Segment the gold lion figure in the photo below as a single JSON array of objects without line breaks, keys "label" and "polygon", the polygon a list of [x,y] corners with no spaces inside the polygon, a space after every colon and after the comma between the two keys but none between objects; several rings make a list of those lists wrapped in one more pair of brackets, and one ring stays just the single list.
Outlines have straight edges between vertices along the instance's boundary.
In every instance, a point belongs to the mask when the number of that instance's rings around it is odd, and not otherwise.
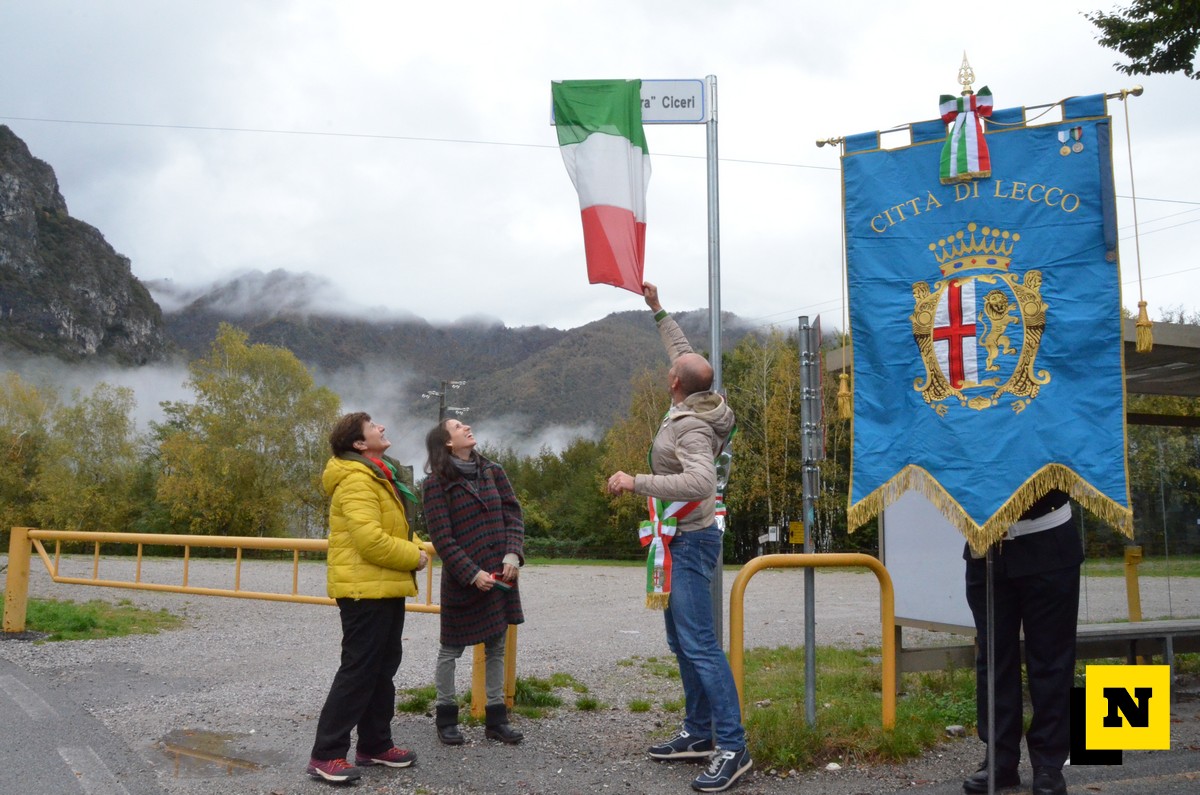
[{"label": "gold lion figure", "polygon": [[1006,294],[1000,290],[993,290],[986,295],[984,301],[984,312],[977,318],[986,327],[986,332],[982,339],[982,344],[987,352],[985,370],[995,371],[1001,368],[993,362],[1000,354],[1009,355],[1016,353],[1006,332],[1008,326],[1017,320],[1012,313],[1012,307]]}]

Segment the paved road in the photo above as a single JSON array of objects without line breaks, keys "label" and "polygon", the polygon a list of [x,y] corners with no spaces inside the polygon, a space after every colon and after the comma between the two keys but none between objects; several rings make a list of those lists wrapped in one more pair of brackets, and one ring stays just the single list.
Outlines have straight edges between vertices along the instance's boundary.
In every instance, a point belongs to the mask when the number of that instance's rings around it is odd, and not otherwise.
[{"label": "paved road", "polygon": [[15,795],[19,793],[83,793],[87,795],[160,795],[164,791],[153,774],[142,750],[134,750],[80,705],[77,693],[66,687],[56,687],[50,682],[0,658],[0,713],[3,717],[0,734],[0,793]]},{"label": "paved road", "polygon": [[[331,790],[302,774],[317,715],[336,662],[339,638],[336,611],[328,608],[55,585],[35,566],[32,593],[47,598],[122,600],[185,615],[186,628],[151,636],[40,645],[14,640],[0,641],[0,795],[201,795],[314,795]],[[638,568],[557,566],[526,568],[522,584],[528,619],[518,642],[522,677],[569,672],[609,708],[587,713],[565,706],[547,719],[520,722],[528,740],[516,749],[482,740],[479,727],[467,727],[470,744],[455,750],[437,744],[429,717],[401,715],[394,722],[397,741],[417,751],[420,761],[412,771],[370,770],[355,792],[437,795],[464,793],[685,793],[696,767],[653,763],[643,756],[647,738],[670,733],[678,717],[659,706],[678,697],[678,682],[645,673],[641,662],[667,655],[659,617],[644,610],[636,595],[643,575]],[[783,779],[758,770],[735,790],[746,795],[810,792],[831,795],[902,792],[948,795],[961,792],[960,780],[981,757],[979,742],[954,740],[905,765],[812,771]],[[1200,790],[1200,700],[1190,691],[1175,703],[1172,751],[1129,753],[1123,768],[1073,768],[1066,773],[1073,792],[1194,794]],[[825,570],[817,573],[817,639],[820,644],[879,645],[878,590],[872,575]],[[747,592],[747,646],[803,645],[802,581],[798,571],[761,573]],[[437,631],[434,617],[410,613],[398,688],[424,686],[430,682]],[[1088,617],[1097,621],[1119,618],[1125,590],[1121,579],[1088,582]],[[265,564],[243,574],[243,589],[268,589],[253,577],[290,582],[290,567]],[[1170,598],[1178,616],[1200,604],[1200,582],[1176,583]],[[192,561],[191,584],[219,583],[231,576],[212,562]],[[324,567],[303,566],[301,592],[322,592]],[[147,563],[143,579],[170,582],[170,563]],[[223,763],[175,757],[163,749],[173,743]],[[1151,582],[1143,590],[1143,607],[1152,616],[1161,600]],[[650,713],[633,713],[626,705],[635,695],[656,705]],[[129,563],[117,562],[101,574],[118,577]],[[91,558],[67,562],[90,576]],[[908,645],[943,636],[905,635]],[[460,668],[460,689],[468,687],[466,665]]]}]

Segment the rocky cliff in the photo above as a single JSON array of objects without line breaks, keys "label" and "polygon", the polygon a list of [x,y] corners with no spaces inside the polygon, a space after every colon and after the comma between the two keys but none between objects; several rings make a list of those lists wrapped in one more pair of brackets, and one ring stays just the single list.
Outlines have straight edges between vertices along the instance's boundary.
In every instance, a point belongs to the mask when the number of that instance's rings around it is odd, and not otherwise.
[{"label": "rocky cliff", "polygon": [[7,127],[0,124],[0,344],[8,349],[57,356],[68,360],[97,357],[124,364],[141,364],[163,358],[168,346],[160,310],[145,287],[132,275],[129,260],[115,251],[97,229],[70,216],[52,167],[32,156],[25,144]]}]

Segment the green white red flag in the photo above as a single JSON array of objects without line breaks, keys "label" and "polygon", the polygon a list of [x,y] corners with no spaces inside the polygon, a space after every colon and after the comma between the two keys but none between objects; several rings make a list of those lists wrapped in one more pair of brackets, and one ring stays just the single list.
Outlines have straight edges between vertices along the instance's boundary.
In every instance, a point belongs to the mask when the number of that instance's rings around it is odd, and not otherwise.
[{"label": "green white red flag", "polygon": [[641,118],[641,80],[578,80],[552,82],[554,119],[564,163],[579,195],[589,282],[613,285],[641,294],[645,253],[646,192],[651,170]]}]

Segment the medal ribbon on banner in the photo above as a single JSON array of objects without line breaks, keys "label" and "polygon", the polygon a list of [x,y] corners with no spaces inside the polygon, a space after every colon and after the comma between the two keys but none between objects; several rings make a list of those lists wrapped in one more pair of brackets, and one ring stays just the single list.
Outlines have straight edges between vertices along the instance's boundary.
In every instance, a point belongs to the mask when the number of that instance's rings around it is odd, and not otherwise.
[{"label": "medal ribbon on banner", "polygon": [[675,535],[678,521],[701,504],[697,502],[668,502],[649,497],[647,501],[650,518],[642,522],[639,529],[641,546],[648,547],[646,591],[646,607],[653,609],[665,609],[668,605],[671,582],[671,560],[669,545]]}]

